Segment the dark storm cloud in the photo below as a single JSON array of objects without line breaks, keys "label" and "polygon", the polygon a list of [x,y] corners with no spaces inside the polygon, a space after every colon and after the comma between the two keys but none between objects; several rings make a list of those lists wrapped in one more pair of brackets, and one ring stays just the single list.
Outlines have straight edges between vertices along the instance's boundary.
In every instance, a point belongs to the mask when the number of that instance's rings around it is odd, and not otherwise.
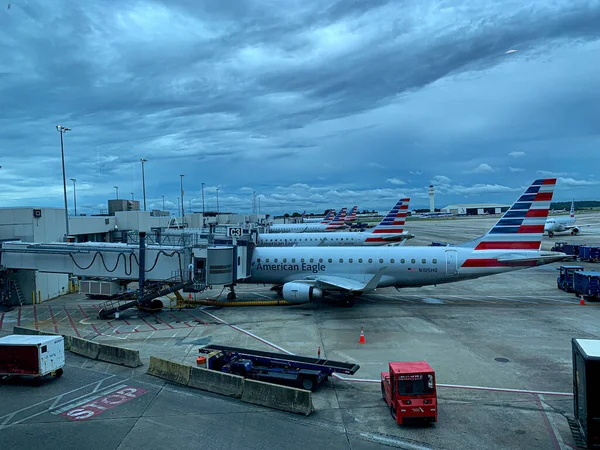
[{"label": "dark storm cloud", "polygon": [[[281,208],[281,199],[269,204],[275,186],[289,186],[290,208],[322,208],[342,193],[351,201],[382,207],[404,192],[426,200],[425,186],[438,175],[453,180],[440,188],[450,203],[465,195],[506,194],[506,201],[539,170],[559,172],[550,164],[539,166],[539,153],[556,152],[558,162],[565,146],[577,145],[580,154],[593,156],[592,149],[597,148],[598,78],[584,52],[599,41],[600,5],[596,2],[550,2],[337,1],[252,1],[223,0],[215,3],[180,0],[111,1],[15,0],[0,16],[0,155],[6,204],[21,204],[42,199],[56,205],[36,191],[20,189],[18,180],[33,179],[59,193],[62,186],[55,125],[61,123],[74,129],[65,136],[68,174],[82,180],[81,194],[90,205],[101,205],[115,183],[140,193],[140,157],[150,160],[146,165],[151,202],[157,203],[162,194],[175,198],[180,174],[186,171],[189,195],[198,195],[201,181],[230,193],[231,206],[248,210],[250,202],[234,194],[239,186],[250,186],[264,194],[263,205]],[[598,193],[588,171],[569,166],[564,171],[563,186]],[[552,73],[568,74],[567,57],[577,70],[572,83],[552,84]],[[537,84],[547,90],[520,94],[513,107],[504,100],[509,92]],[[496,74],[508,64],[516,64],[527,76],[505,72]],[[404,190],[387,190],[386,180],[402,180]],[[551,71],[539,65],[551,59]],[[349,179],[355,184],[340,188]]]}]

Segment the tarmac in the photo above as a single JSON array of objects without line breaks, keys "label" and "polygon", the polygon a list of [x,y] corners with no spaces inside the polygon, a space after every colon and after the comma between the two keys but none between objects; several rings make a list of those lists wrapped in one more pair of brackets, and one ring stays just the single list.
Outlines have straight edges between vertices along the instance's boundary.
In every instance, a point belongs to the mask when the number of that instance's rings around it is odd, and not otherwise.
[{"label": "tarmac", "polygon": [[[571,338],[599,339],[600,331],[597,324],[600,303],[579,304],[579,298],[556,288],[557,263],[479,279],[445,285],[397,290],[389,287],[361,297],[351,309],[327,302],[293,306],[212,307],[168,308],[153,314],[133,310],[122,313],[119,319],[107,321],[95,318],[101,302],[74,293],[37,305],[24,305],[0,313],[0,335],[11,333],[14,325],[86,338],[94,341],[139,350],[144,366],[134,369],[90,360],[68,353],[64,376],[36,386],[12,380],[0,385],[0,448],[38,448],[44,444],[65,449],[85,447],[104,449],[153,448],[195,448],[206,445],[215,448],[266,448],[283,445],[287,448],[334,448],[363,449],[392,447],[410,449],[568,449],[577,447],[568,420],[573,415]],[[242,403],[236,400],[169,383],[145,374],[150,356],[194,365],[199,348],[210,343],[271,351],[283,349],[298,355],[323,357],[360,364],[359,371],[347,381],[333,378],[313,394],[314,413],[306,417]],[[439,402],[439,422],[425,426],[397,426],[381,397],[379,380],[389,361],[427,360],[436,370]],[[426,245],[434,241],[461,243],[485,233],[498,217],[409,220],[405,229],[417,236],[406,245]],[[565,235],[544,238],[542,249],[548,250],[556,242],[600,244],[600,214],[578,215],[578,222],[592,224],[577,236]],[[278,298],[267,286],[238,285],[238,300],[269,300]],[[88,406],[99,395],[110,396],[116,405],[104,411]],[[194,296],[225,301],[226,293],[216,289]],[[82,404],[95,414],[82,420],[71,417],[92,413],[78,411]],[[569,262],[593,270],[600,270],[600,264]],[[361,327],[367,342],[359,345]],[[520,389],[542,393],[521,393]]]}]

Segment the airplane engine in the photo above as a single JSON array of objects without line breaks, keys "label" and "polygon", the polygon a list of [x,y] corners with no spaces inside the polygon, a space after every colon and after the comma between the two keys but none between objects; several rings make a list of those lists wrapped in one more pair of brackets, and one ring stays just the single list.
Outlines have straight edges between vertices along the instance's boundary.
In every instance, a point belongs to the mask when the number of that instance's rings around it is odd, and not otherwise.
[{"label": "airplane engine", "polygon": [[577,235],[580,231],[580,229],[576,227],[571,230],[571,235]]},{"label": "airplane engine", "polygon": [[323,291],[319,288],[304,283],[288,282],[283,285],[282,293],[283,297],[287,302],[300,304],[309,302],[316,298],[323,298]]}]

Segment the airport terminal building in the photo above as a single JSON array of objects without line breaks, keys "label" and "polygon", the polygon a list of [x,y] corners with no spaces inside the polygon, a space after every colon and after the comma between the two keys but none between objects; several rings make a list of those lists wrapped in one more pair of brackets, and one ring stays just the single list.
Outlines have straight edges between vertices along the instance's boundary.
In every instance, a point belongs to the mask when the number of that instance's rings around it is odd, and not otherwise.
[{"label": "airport terminal building", "polygon": [[441,212],[457,215],[466,215],[470,216],[477,215],[496,214],[500,214],[508,210],[511,205],[491,203],[487,203],[483,204],[457,204],[449,205],[441,209]]}]

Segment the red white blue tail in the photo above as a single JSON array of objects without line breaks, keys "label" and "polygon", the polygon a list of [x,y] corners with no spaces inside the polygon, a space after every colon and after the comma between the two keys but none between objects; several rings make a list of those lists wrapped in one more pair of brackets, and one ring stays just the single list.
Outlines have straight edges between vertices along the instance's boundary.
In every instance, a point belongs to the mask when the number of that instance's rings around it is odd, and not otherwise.
[{"label": "red white blue tail", "polygon": [[575,208],[574,207],[574,198],[572,201],[570,212],[570,218],[574,218],[575,217],[574,212]]},{"label": "red white blue tail", "polygon": [[323,224],[327,224],[331,222],[334,218],[336,213],[335,212],[333,209],[329,211],[320,223]]},{"label": "red white blue tail", "polygon": [[344,226],[344,217],[346,216],[347,208],[343,207],[337,214],[334,218],[328,225],[325,230],[334,230]]},{"label": "red white blue tail", "polygon": [[[511,207],[488,233],[472,243],[467,243],[460,246],[469,246],[474,244],[474,250],[472,254],[461,267],[480,267],[513,266],[518,258],[511,258],[505,255],[526,251],[539,251],[546,221],[556,182],[555,178],[535,180],[531,185]],[[524,260],[521,265],[536,265],[536,260],[528,261]]]},{"label": "red white blue tail", "polygon": [[358,206],[354,206],[350,212],[344,219],[345,222],[348,223],[352,222],[356,219]]},{"label": "red white blue tail", "polygon": [[404,198],[399,200],[384,218],[374,229],[369,237],[365,241],[366,243],[379,242],[385,242],[389,239],[384,239],[382,235],[389,234],[402,234],[407,215],[410,198]]}]

